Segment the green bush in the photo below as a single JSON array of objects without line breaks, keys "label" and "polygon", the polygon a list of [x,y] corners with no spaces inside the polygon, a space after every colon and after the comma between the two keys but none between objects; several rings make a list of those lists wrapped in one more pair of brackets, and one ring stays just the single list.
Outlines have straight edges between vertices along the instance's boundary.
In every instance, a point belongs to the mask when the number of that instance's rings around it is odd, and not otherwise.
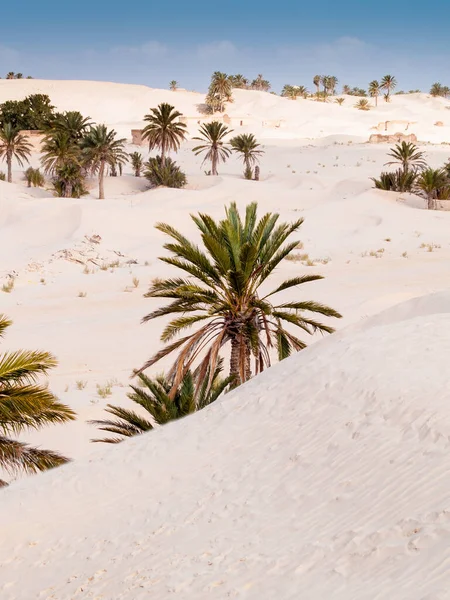
[{"label": "green bush", "polygon": [[6,174],[4,172],[0,171],[0,181],[6,181]]},{"label": "green bush", "polygon": [[382,172],[379,179],[371,178],[374,183],[376,188],[387,191],[406,192],[412,192],[416,183],[417,173],[414,171],[399,169],[394,172]]},{"label": "green bush", "polygon": [[43,187],[45,183],[45,179],[43,174],[41,173],[39,169],[35,169],[30,166],[25,172],[25,178],[29,187],[33,186],[34,187]]},{"label": "green bush", "polygon": [[34,94],[27,97],[23,100],[9,100],[0,105],[0,124],[9,123],[15,128],[22,130],[43,130],[50,126],[56,116],[55,112],[48,95],[40,94]]},{"label": "green bush", "polygon": [[144,175],[153,187],[162,186],[173,188],[181,188],[185,186],[187,182],[187,179],[185,173],[181,171],[180,167],[170,158],[165,158],[165,164],[163,167],[161,157],[157,156],[156,158],[150,158],[148,162],[145,163],[145,170]]}]

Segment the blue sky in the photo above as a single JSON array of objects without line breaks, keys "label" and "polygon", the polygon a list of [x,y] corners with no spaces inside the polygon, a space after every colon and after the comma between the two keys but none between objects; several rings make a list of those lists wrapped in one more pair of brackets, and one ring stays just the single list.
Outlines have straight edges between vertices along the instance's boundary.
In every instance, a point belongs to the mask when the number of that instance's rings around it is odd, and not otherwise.
[{"label": "blue sky", "polygon": [[2,22],[10,24],[0,32],[0,75],[10,70],[48,79],[92,79],[144,84],[153,87],[166,87],[171,79],[177,79],[182,87],[204,91],[214,70],[245,74],[250,79],[262,72],[278,92],[284,83],[312,86],[311,80],[314,74],[337,75],[341,84],[364,86],[371,80],[387,73],[396,75],[401,89],[421,88],[425,90],[435,81],[450,85],[450,45],[447,40],[450,23],[450,0],[372,0],[275,1],[229,0],[225,2],[176,0],[169,2],[136,0],[114,4],[103,0],[39,0],[27,0],[20,3],[9,3],[2,7]]}]

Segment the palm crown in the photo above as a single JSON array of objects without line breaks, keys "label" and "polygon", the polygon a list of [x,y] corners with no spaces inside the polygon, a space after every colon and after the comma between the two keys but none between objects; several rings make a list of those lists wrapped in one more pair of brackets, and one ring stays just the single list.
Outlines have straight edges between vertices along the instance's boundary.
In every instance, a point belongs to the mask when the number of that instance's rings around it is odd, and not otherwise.
[{"label": "palm crown", "polygon": [[193,152],[197,155],[204,153],[205,155],[202,164],[207,160],[211,161],[212,169],[212,175],[218,175],[217,167],[220,162],[225,162],[232,152],[225,142],[225,137],[233,132],[227,126],[217,121],[202,124],[199,131],[200,136],[192,138],[203,143],[193,148]]},{"label": "palm crown", "polygon": [[24,162],[29,162],[29,157],[31,154],[31,146],[23,135],[19,133],[19,129],[15,128],[9,123],[4,123],[0,130],[0,157],[7,161],[8,175],[8,182],[12,183],[12,157],[16,159],[20,166],[23,166]]},{"label": "palm crown", "polygon": [[[24,443],[10,439],[11,434],[17,435],[30,428],[39,429],[46,425],[66,422],[75,418],[75,413],[69,408],[59,402],[47,387],[38,383],[38,377],[57,365],[55,358],[47,352],[31,351],[4,352],[0,357],[0,467],[7,473],[13,476],[21,472],[33,473],[55,467],[67,462],[67,458],[55,452],[32,447]],[[0,315],[0,337],[3,337],[5,330],[12,324],[4,315]],[[0,486],[7,484],[0,479]]]},{"label": "palm crown", "polygon": [[230,141],[230,145],[235,152],[241,155],[244,164],[246,169],[251,171],[252,165],[256,164],[259,160],[259,156],[265,152],[260,149],[260,144],[258,144],[254,135],[252,134],[242,134],[232,138]]},{"label": "palm crown", "polygon": [[145,115],[144,119],[148,124],[143,130],[143,139],[148,141],[150,150],[156,148],[160,148],[162,163],[164,167],[167,152],[172,151],[176,152],[186,137],[187,131],[186,125],[178,120],[182,115],[180,112],[176,111],[174,107],[167,103],[162,103],[156,108],[152,108],[150,114]]},{"label": "palm crown", "polygon": [[416,145],[412,143],[403,141],[395,146],[388,155],[394,159],[394,160],[385,164],[388,165],[396,164],[400,163],[404,171],[408,171],[411,167],[415,170],[420,169],[426,166],[426,163],[424,159],[424,153],[418,149]]},{"label": "palm crown", "polygon": [[[305,275],[286,280],[270,293],[260,296],[258,290],[279,264],[298,245],[298,240],[285,243],[289,236],[300,228],[303,218],[291,223],[278,224],[279,214],[266,213],[258,222],[256,202],[247,206],[244,223],[234,202],[226,211],[226,218],[218,223],[206,214],[191,217],[201,233],[204,249],[200,249],[170,225],[158,223],[157,228],[173,239],[163,247],[172,255],[159,259],[184,271],[189,277],[154,281],[145,297],[172,299],[170,304],[156,310],[144,317],[143,322],[167,315],[175,315],[164,330],[160,340],[168,344],[142,367],[141,372],[172,352],[179,352],[169,375],[173,378],[172,395],[188,370],[199,360],[198,381],[202,382],[208,369],[215,371],[221,347],[231,343],[230,375],[236,384],[249,380],[252,373],[250,358],[254,356],[254,372],[258,373],[271,364],[271,350],[275,348],[280,360],[305,347],[305,342],[292,334],[284,325],[296,326],[304,333],[311,334],[317,331],[332,333],[332,328],[302,313],[317,313],[330,317],[341,317],[338,312],[320,303],[302,300],[272,305],[271,296],[304,283],[322,279],[321,275]],[[202,324],[198,330],[174,341],[179,334],[195,324]]]},{"label": "palm crown", "polygon": [[51,131],[59,131],[67,134],[70,140],[74,142],[79,142],[84,135],[92,125],[91,117],[84,117],[79,111],[69,111],[57,116],[55,120],[51,123],[50,128]]},{"label": "palm crown", "polygon": [[162,374],[154,379],[152,379],[141,373],[138,377],[140,385],[131,385],[132,391],[128,394],[129,398],[149,414],[151,420],[133,411],[108,404],[106,411],[116,419],[90,421],[104,431],[115,434],[114,438],[95,439],[96,442],[118,443],[129,437],[141,434],[154,429],[156,425],[163,425],[173,420],[177,420],[201,409],[214,402],[222,393],[231,382],[231,378],[221,378],[223,360],[220,360],[211,378],[211,382],[209,386],[210,375],[208,371],[196,394],[195,375],[190,371],[186,372],[180,385],[176,390],[174,396],[170,397],[172,382]]},{"label": "palm crown", "polygon": [[391,75],[386,75],[382,78],[381,83],[381,89],[386,90],[387,94],[388,96],[392,90],[396,88],[397,82],[395,77]]}]

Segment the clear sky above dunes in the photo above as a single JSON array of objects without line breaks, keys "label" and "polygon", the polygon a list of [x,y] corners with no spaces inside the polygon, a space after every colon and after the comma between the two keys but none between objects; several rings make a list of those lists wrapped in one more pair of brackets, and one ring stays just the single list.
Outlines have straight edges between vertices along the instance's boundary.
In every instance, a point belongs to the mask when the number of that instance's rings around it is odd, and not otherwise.
[{"label": "clear sky above dunes", "polygon": [[166,87],[172,78],[188,89],[205,90],[212,71],[240,72],[251,78],[261,71],[277,91],[286,83],[312,86],[311,79],[317,73],[336,75],[342,84],[366,86],[369,81],[386,73],[396,74],[401,89],[422,88],[426,91],[435,80],[450,86],[450,47],[447,40],[450,21],[450,1],[384,0],[323,0],[319,2],[296,0],[280,0],[273,2],[250,0],[229,0],[220,4],[204,0],[173,0],[169,2],[142,0],[114,5],[104,0],[79,0],[75,2],[48,0],[27,0],[21,3],[9,3],[2,7],[2,22],[9,26],[2,28],[0,39],[0,75],[12,70],[42,78],[93,79],[145,84],[155,87]]}]

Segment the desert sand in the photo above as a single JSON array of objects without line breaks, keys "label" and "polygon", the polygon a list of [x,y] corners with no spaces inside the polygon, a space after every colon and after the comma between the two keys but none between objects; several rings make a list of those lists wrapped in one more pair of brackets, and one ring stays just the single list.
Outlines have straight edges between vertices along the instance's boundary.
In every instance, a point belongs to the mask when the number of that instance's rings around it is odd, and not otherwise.
[{"label": "desert sand", "polygon": [[[374,190],[369,177],[380,175],[390,145],[366,143],[380,122],[409,121],[408,133],[415,133],[431,167],[449,160],[450,101],[421,94],[399,95],[365,113],[354,108],[355,99],[347,96],[343,106],[300,99],[293,101],[262,92],[237,90],[226,111],[235,132],[253,132],[264,147],[260,182],[242,180],[242,164],[234,157],[219,169],[219,177],[207,177],[188,140],[175,158],[189,177],[186,190],[148,189],[144,179],[135,178],[127,166],[122,177],[106,179],[106,200],[97,200],[94,180],[90,195],[76,201],[52,197],[50,191],[26,188],[21,169],[15,164],[13,184],[0,182],[0,284],[15,276],[15,287],[10,294],[0,292],[0,309],[14,320],[5,348],[43,348],[57,355],[60,364],[50,377],[51,390],[79,413],[77,422],[28,434],[25,439],[68,454],[75,461],[63,468],[18,481],[0,494],[0,595],[3,600],[33,600],[178,598],[315,599],[384,598],[434,600],[448,598],[450,519],[446,457],[450,438],[450,412],[447,405],[450,326],[449,306],[450,212],[428,211],[421,197]],[[311,340],[311,347],[262,374],[202,412],[115,447],[90,444],[97,431],[85,421],[104,417],[106,403],[126,405],[130,373],[158,349],[162,322],[139,323],[158,303],[142,297],[152,279],[169,273],[159,259],[164,238],[153,226],[161,220],[180,228],[188,238],[197,236],[188,214],[203,211],[219,218],[230,200],[242,207],[257,200],[260,212],[279,211],[283,220],[305,219],[299,237],[310,260],[285,261],[270,284],[304,272],[322,273],[326,279],[302,287],[303,297],[328,303],[343,314],[337,334]],[[203,95],[105,83],[1,80],[0,101],[46,92],[59,110],[79,110],[130,139],[130,129],[142,127],[142,116],[161,101],[168,101],[188,117],[190,135],[195,134]],[[113,395],[102,399],[97,390],[110,381]],[[286,299],[299,296],[295,289],[285,294]]]}]

